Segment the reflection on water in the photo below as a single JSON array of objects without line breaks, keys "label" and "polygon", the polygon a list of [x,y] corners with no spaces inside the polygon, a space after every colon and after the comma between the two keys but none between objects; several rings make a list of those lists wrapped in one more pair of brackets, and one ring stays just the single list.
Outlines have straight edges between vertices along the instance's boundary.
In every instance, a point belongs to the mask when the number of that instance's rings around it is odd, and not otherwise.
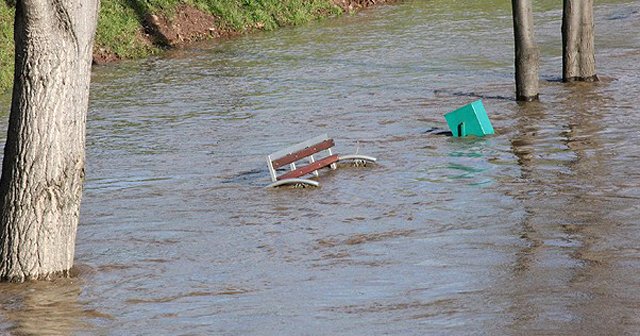
[{"label": "reflection on water", "polygon": [[79,300],[83,285],[78,278],[71,279],[59,279],[52,282],[33,282],[25,284],[0,284],[0,312],[3,318],[0,325],[3,331],[15,335],[56,335],[89,334],[97,332],[97,326],[104,321],[113,321],[113,317],[91,308],[85,308]]},{"label": "reflection on water", "polygon": [[[409,1],[303,27],[196,46],[169,56],[96,68],[87,130],[87,181],[78,236],[77,262],[90,270],[66,282],[1,288],[0,330],[17,334],[167,334],[280,335],[329,334],[334,335],[515,334],[633,334],[640,330],[639,249],[637,227],[640,171],[637,167],[640,120],[634,106],[640,93],[638,38],[640,5],[633,1],[598,2],[598,73],[607,80],[592,85],[560,83],[560,10],[556,1],[537,1],[536,20],[543,58],[541,102],[520,105],[514,101],[510,6],[482,1],[437,1]],[[366,153],[380,158],[378,165],[323,172],[320,189],[263,189],[270,182],[264,155],[322,132],[334,136],[338,153]],[[482,97],[497,134],[486,138],[458,139],[424,132],[435,127],[446,127],[442,114]]]},{"label": "reflection on water", "polygon": [[[608,238],[618,230],[614,227],[628,227],[630,223],[621,221],[615,214],[621,212],[635,212],[635,202],[619,196],[611,184],[616,181],[609,163],[617,159],[614,150],[618,144],[602,136],[608,133],[607,119],[612,98],[603,96],[600,89],[611,84],[589,85],[577,83],[567,86],[568,95],[559,98],[555,105],[528,104],[521,109],[517,128],[523,131],[512,140],[513,149],[522,168],[521,181],[527,187],[519,197],[524,211],[521,227],[521,236],[525,244],[518,253],[508,291],[514,291],[516,299],[510,307],[515,319],[512,331],[528,330],[537,333],[552,333],[559,330],[572,334],[587,334],[604,329],[609,334],[624,334],[636,328],[634,320],[638,307],[636,303],[617,301],[617,295],[628,295],[626,287],[635,285],[636,280],[620,270],[615,261],[619,257],[617,241]],[[562,128],[557,130],[558,139],[553,140],[554,145],[563,144],[566,150],[551,153],[560,160],[558,169],[542,169],[546,164],[540,164],[543,155],[549,155],[550,150],[540,152],[541,142],[536,126],[556,110],[567,111]],[[616,317],[602,319],[597,316]]]}]

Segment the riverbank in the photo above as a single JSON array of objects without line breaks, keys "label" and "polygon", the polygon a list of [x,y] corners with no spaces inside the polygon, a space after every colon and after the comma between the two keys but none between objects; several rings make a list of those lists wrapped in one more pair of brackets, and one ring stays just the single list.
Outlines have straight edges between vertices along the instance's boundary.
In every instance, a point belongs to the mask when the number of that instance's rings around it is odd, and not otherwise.
[{"label": "riverbank", "polygon": [[[304,24],[311,21],[343,14],[374,5],[391,2],[394,0],[266,0],[258,2],[248,2],[213,0],[150,0],[146,1],[134,0],[102,0],[93,57],[94,64],[103,64],[124,59],[138,58],[160,53],[164,50],[181,47],[198,40],[227,37],[265,30],[272,30],[280,27]],[[5,92],[12,86],[13,66],[13,24],[14,8],[4,1],[0,5],[0,92]]]},{"label": "riverbank", "polygon": [[0,4],[0,94],[6,92],[11,86],[13,74],[13,57],[14,53],[13,42],[13,22],[14,10],[8,7],[7,2],[3,1]]}]

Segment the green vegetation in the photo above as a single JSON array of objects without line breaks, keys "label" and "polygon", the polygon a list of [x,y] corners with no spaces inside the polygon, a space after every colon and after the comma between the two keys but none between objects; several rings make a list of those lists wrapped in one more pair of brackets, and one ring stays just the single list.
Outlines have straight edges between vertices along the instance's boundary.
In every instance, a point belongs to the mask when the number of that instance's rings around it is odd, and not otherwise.
[{"label": "green vegetation", "polygon": [[103,50],[106,52],[115,54],[122,58],[135,58],[148,55],[157,51],[152,46],[145,44],[143,39],[141,39],[143,18],[138,15],[135,8],[129,4],[136,1],[120,0],[102,0],[101,5],[97,29],[96,33],[95,48]]},{"label": "green vegetation", "polygon": [[244,31],[256,28],[271,30],[281,26],[294,25],[302,24],[326,15],[340,13],[339,8],[334,5],[331,1],[325,0],[239,0],[232,1],[226,0],[192,0],[193,5],[202,10],[210,13],[222,19],[227,28],[237,31]]},{"label": "green vegetation", "polygon": [[[143,23],[151,15],[172,17],[177,7],[184,4],[192,6],[217,18],[218,29],[242,33],[257,30],[272,30],[282,26],[298,25],[327,16],[338,15],[343,11],[330,0],[102,0],[96,37],[95,49],[100,53],[115,55],[120,58],[137,58],[160,52],[164,46],[160,43],[150,43],[144,39]],[[6,91],[11,86],[13,63],[13,23],[14,9],[10,6],[11,2],[0,1],[0,92]]]},{"label": "green vegetation", "polygon": [[6,2],[2,1],[0,4],[0,93],[4,92],[10,88],[12,84],[13,76],[14,49],[13,46],[13,25],[14,9],[8,7]]}]

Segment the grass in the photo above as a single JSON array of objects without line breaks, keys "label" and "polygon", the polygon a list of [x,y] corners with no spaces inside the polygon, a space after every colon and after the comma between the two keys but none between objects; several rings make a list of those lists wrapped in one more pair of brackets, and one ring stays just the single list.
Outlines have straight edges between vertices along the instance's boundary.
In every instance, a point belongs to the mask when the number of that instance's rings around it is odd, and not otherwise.
[{"label": "grass", "polygon": [[0,4],[0,94],[6,92],[12,87],[13,75],[14,52],[13,43],[13,27],[14,9],[9,7],[5,1],[1,1]]},{"label": "grass", "polygon": [[[164,46],[150,44],[142,39],[143,29],[142,27],[146,17],[153,14],[171,17],[179,5],[184,4],[193,6],[218,18],[220,28],[224,30],[245,33],[256,30],[272,30],[283,26],[300,25],[323,17],[341,14],[341,9],[333,4],[332,0],[102,0],[95,41],[95,49],[102,52],[114,54],[121,58],[139,58],[160,52]],[[5,92],[11,87],[13,72],[13,22],[14,10],[9,1],[0,1],[0,93]]]},{"label": "grass", "polygon": [[96,37],[96,45],[114,53],[123,58],[130,58],[157,52],[158,49],[143,43],[138,37],[145,18],[152,14],[159,14],[171,17],[179,5],[184,4],[190,5],[215,16],[219,19],[221,29],[244,33],[255,29],[272,30],[282,26],[299,25],[329,15],[337,15],[342,11],[329,0],[145,0],[103,0]]},{"label": "grass", "polygon": [[133,58],[142,57],[153,53],[157,51],[152,46],[145,44],[140,37],[141,31],[142,20],[138,15],[134,7],[130,6],[130,1],[126,0],[103,0],[101,4],[95,41],[95,47],[103,49],[108,52],[117,54],[120,58]]},{"label": "grass", "polygon": [[242,32],[256,28],[271,30],[282,26],[299,25],[319,18],[320,17],[340,13],[340,10],[329,1],[325,0],[239,0],[232,1],[223,0],[195,0],[192,2],[196,7],[213,14],[222,19],[227,28]]}]

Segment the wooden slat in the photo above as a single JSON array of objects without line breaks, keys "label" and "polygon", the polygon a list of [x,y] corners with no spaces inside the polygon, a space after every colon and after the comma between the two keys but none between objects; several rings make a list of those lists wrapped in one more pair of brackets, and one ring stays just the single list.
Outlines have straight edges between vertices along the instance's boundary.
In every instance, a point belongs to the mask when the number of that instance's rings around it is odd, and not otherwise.
[{"label": "wooden slat", "polygon": [[335,144],[333,139],[328,139],[326,140],[308,147],[293,153],[291,153],[280,158],[272,161],[273,167],[275,169],[297,161],[316,153],[330,148],[334,146]]},{"label": "wooden slat", "polygon": [[336,153],[335,155],[328,156],[320,160],[284,174],[276,178],[279,180],[290,178],[297,178],[303,176],[321,168],[328,166],[338,161],[339,157]]},{"label": "wooden slat", "polygon": [[272,161],[283,157],[291,153],[296,152],[311,146],[329,139],[328,134],[323,134],[304,141],[287,147],[272,153],[269,156]]}]

